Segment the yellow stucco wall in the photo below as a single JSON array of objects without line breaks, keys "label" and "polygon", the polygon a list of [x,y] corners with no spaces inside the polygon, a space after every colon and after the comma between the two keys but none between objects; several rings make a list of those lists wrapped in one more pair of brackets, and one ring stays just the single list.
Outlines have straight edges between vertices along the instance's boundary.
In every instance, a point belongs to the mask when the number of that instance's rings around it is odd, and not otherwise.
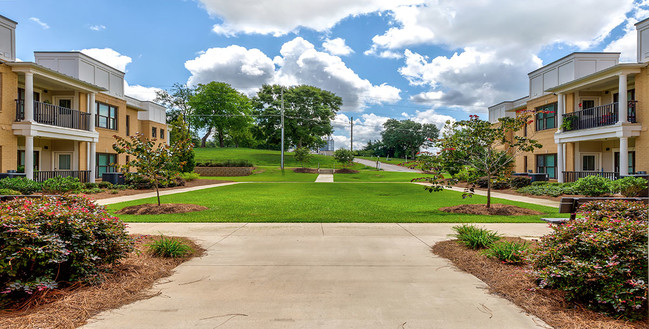
[{"label": "yellow stucco wall", "polygon": [[16,103],[18,83],[17,75],[12,71],[10,67],[4,64],[0,64],[0,172],[5,172],[8,170],[15,170],[17,166],[17,138],[13,133],[11,126],[15,120],[16,112]]},{"label": "yellow stucco wall", "polygon": [[637,106],[636,112],[638,123],[642,123],[643,127],[639,137],[634,139],[636,154],[636,171],[645,171],[649,172],[649,92],[649,69],[645,67],[641,71],[641,73],[635,76],[635,83]]}]

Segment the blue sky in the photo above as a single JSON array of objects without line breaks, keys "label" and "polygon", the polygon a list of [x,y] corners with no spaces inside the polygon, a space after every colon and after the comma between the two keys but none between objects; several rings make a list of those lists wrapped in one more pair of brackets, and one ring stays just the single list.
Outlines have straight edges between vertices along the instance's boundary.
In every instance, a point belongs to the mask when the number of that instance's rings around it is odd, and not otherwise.
[{"label": "blue sky", "polygon": [[142,99],[152,99],[157,88],[168,89],[175,83],[191,84],[223,81],[251,96],[263,83],[308,84],[333,91],[344,99],[344,107],[334,122],[337,148],[349,144],[348,120],[354,116],[355,149],[380,136],[381,126],[388,118],[406,119],[441,125],[448,119],[465,119],[470,113],[486,117],[487,106],[528,95],[527,73],[574,51],[617,51],[625,62],[635,61],[635,22],[649,17],[649,0],[543,0],[480,0],[314,0],[306,1],[284,0],[136,0],[0,0],[0,14],[17,21],[17,58],[33,62],[33,52],[79,50],[126,72],[127,94]]}]

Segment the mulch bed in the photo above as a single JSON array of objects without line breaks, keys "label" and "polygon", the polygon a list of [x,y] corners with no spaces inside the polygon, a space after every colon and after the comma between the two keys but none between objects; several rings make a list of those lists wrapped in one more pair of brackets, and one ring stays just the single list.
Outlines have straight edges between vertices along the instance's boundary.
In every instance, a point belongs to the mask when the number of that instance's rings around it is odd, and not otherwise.
[{"label": "mulch bed", "polygon": [[359,173],[359,171],[351,169],[345,168],[341,169],[337,169],[336,168],[335,173],[342,174],[352,174]]},{"label": "mulch bed", "polygon": [[541,212],[512,205],[496,204],[491,204],[491,208],[486,208],[485,204],[463,204],[455,206],[439,208],[439,210],[446,212],[464,214],[487,215],[517,216],[524,215],[538,215],[543,213]]},{"label": "mulch bed", "polygon": [[167,203],[165,204],[145,204],[130,206],[121,209],[115,212],[118,214],[143,215],[148,215],[171,214],[191,212],[206,210],[209,208],[203,206],[192,204],[175,204]]},{"label": "mulch bed", "polygon": [[[155,192],[155,189],[141,189],[137,190],[131,189],[126,190],[113,190],[114,194],[111,190],[99,193],[92,194],[86,195],[91,199],[97,200],[102,199],[109,198],[132,195],[146,193],[151,192]],[[190,187],[231,182],[231,181],[220,180],[202,179],[196,179],[191,181],[186,182],[185,186],[181,186],[165,188],[159,188],[160,191],[179,189]]]},{"label": "mulch bed", "polygon": [[[605,329],[632,329],[649,328],[649,321],[629,322],[612,318],[589,310],[582,306],[568,303],[564,300],[562,291],[547,289],[539,289],[530,273],[531,269],[529,266],[520,266],[504,264],[497,260],[488,258],[482,255],[477,251],[466,248],[455,240],[436,243],[432,249],[432,253],[448,259],[461,270],[465,271],[477,277],[488,285],[490,292],[503,297],[516,304],[527,312],[536,316],[555,328],[582,329],[598,328]],[[511,240],[522,240],[517,238],[507,238]]]},{"label": "mulch bed", "polygon": [[193,254],[185,258],[160,258],[151,256],[146,250],[145,244],[150,243],[153,237],[135,235],[136,241],[136,250],[120,263],[111,268],[111,272],[105,276],[103,283],[95,286],[77,285],[63,289],[46,291],[8,310],[0,310],[0,328],[6,329],[29,328],[75,328],[85,324],[87,320],[103,311],[117,308],[136,301],[157,296],[160,292],[149,290],[158,279],[170,276],[178,265],[194,257],[201,256],[205,250],[187,238],[177,238],[191,245],[194,250]]},{"label": "mulch bed", "polygon": [[314,168],[292,168],[293,172],[298,173],[303,173],[316,174],[318,173],[318,169]]}]

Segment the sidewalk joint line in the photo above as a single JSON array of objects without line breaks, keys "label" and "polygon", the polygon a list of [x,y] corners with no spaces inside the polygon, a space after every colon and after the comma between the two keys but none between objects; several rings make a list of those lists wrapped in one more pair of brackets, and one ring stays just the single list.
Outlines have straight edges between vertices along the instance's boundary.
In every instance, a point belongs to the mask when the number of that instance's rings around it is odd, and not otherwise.
[{"label": "sidewalk joint line", "polygon": [[410,231],[402,226],[400,223],[396,223],[397,225],[414,237],[424,244],[430,248],[432,248],[432,246],[428,244],[421,239]]},{"label": "sidewalk joint line", "polygon": [[213,244],[206,248],[208,250],[221,242],[232,235],[239,230],[244,227],[248,225],[250,223],[244,223],[244,224],[233,231],[229,234],[219,240]]}]

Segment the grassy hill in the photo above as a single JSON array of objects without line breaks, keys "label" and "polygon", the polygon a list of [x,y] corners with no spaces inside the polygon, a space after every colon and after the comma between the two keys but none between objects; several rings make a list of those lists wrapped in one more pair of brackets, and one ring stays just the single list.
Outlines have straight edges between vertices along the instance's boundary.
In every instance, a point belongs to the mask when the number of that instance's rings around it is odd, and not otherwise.
[{"label": "grassy hill", "polygon": [[[270,167],[280,167],[280,162],[281,152],[279,151],[242,148],[195,148],[196,158],[196,162],[204,162],[208,161],[219,162],[229,160],[249,160],[254,166],[261,167],[267,166]],[[340,165],[330,156],[318,155],[313,155],[309,163],[304,163],[304,167],[317,168],[319,163],[320,168],[333,168],[334,162],[339,169]],[[285,152],[285,167],[301,167],[301,164],[295,160],[293,152]],[[357,169],[365,167],[356,163],[353,168]]]}]

